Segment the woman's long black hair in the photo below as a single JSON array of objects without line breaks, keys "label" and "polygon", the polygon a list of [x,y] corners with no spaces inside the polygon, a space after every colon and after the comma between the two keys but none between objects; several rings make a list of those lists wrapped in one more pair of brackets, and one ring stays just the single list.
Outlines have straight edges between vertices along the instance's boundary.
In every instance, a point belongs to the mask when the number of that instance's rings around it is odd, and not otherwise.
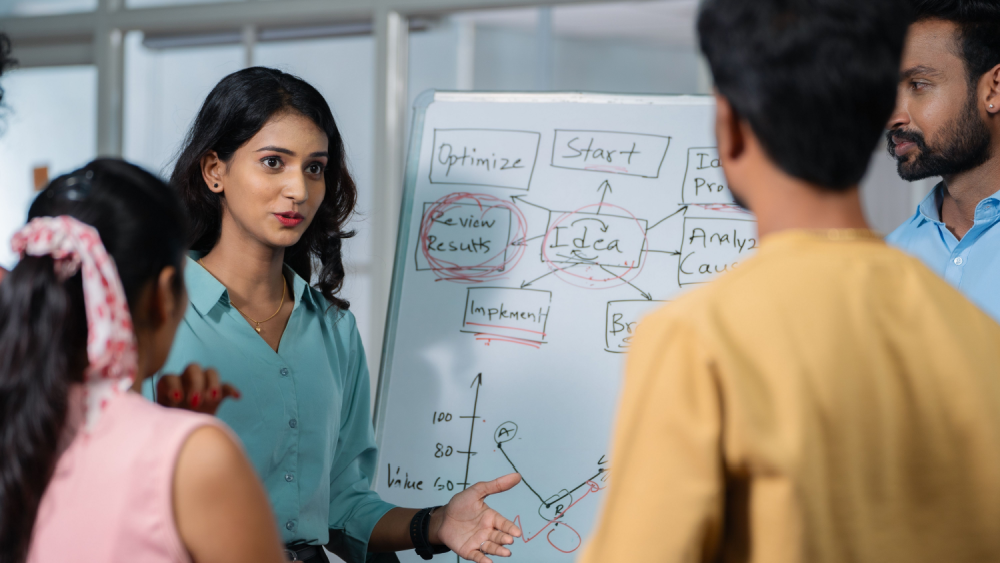
[{"label": "woman's long black hair", "polygon": [[289,111],[301,114],[316,124],[328,137],[331,162],[325,172],[326,194],[311,224],[296,244],[286,249],[283,262],[309,283],[314,269],[317,265],[318,288],[330,303],[342,309],[348,309],[349,303],[337,295],[343,284],[345,274],[342,256],[342,242],[355,234],[344,229],[352,215],[357,201],[357,188],[349,172],[344,144],[328,104],[316,89],[301,79],[276,69],[253,67],[234,72],[222,79],[208,95],[186,139],[170,180],[172,186],[177,189],[187,210],[191,227],[191,249],[207,253],[216,245],[220,237],[222,216],[222,196],[209,190],[202,174],[201,159],[213,150],[223,162],[229,162],[236,151],[253,137],[274,116]]},{"label": "woman's long black hair", "polygon": [[[81,382],[88,361],[86,347],[88,333],[80,272],[62,282],[55,276],[53,258],[27,256],[0,282],[0,563],[21,563],[26,557],[39,504],[56,464],[59,443],[66,420],[70,383]],[[140,293],[168,265],[180,269],[187,238],[183,213],[175,194],[161,180],[133,165],[118,160],[100,159],[73,173],[57,178],[39,195],[29,210],[29,220],[35,217],[69,215],[96,228],[119,273],[133,317],[137,316],[134,308]],[[180,294],[184,281],[177,275],[174,289]]]}]

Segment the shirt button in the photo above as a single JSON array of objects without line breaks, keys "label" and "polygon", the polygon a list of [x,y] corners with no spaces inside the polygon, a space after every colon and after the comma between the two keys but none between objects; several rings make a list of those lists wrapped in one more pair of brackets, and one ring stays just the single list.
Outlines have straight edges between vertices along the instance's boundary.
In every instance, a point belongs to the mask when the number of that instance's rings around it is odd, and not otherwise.
[{"label": "shirt button", "polygon": [[284,367],[280,369],[280,375],[283,376],[288,376],[289,372],[288,368]]},{"label": "shirt button", "polygon": [[956,257],[953,261],[954,264],[958,266],[961,266],[964,262],[963,258],[960,256],[958,257]]},{"label": "shirt button", "polygon": [[291,482],[294,480],[294,476],[290,473],[286,473],[284,477],[286,481],[287,482]]},{"label": "shirt button", "polygon": [[287,530],[293,530],[295,527],[295,522],[291,520],[287,522],[286,522],[285,526]]},{"label": "shirt button", "polygon": [[289,420],[289,426],[294,429],[295,428],[297,427],[297,423],[296,419],[293,419]]}]

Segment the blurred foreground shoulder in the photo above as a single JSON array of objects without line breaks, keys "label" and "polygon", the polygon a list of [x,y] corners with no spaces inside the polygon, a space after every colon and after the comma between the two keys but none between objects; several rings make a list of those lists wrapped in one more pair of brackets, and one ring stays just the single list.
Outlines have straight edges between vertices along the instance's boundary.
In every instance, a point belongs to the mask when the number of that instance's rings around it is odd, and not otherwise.
[{"label": "blurred foreground shoulder", "polygon": [[174,505],[177,528],[183,541],[194,561],[230,562],[284,562],[279,536],[265,492],[244,452],[232,436],[221,427],[214,425],[205,425],[192,432],[179,453],[174,479]]}]

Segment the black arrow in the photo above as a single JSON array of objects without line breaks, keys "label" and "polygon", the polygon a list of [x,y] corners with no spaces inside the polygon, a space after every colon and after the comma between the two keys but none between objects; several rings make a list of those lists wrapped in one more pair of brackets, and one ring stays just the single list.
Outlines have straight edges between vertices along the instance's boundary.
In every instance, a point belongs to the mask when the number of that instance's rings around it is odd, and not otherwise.
[{"label": "black arrow", "polygon": [[530,238],[526,238],[528,239],[523,238],[516,240],[510,243],[510,246],[526,246],[526,243],[531,241],[545,236],[544,234],[540,235]]},{"label": "black arrow", "polygon": [[[530,281],[526,281],[521,283],[521,289],[529,286],[541,279],[546,277],[558,271],[557,269],[554,269]],[[566,267],[562,270],[567,270],[573,266]]]},{"label": "black arrow", "polygon": [[482,373],[479,373],[474,379],[470,388],[475,385],[476,389],[473,412],[470,423],[470,432],[469,445],[467,449],[467,462],[465,472],[465,476],[463,480],[463,491],[468,487],[468,476],[472,453],[471,449],[476,419],[476,414],[477,410],[479,389],[482,384]]},{"label": "black arrow", "polygon": [[572,222],[571,225],[574,226],[578,223],[582,221],[595,221],[601,224],[602,226],[600,230],[603,232],[607,232],[609,226],[605,223],[599,219],[586,217],[584,218],[578,219]]},{"label": "black arrow", "polygon": [[550,211],[549,209],[533,203],[524,200],[519,198],[527,197],[524,195],[518,195],[514,196],[510,196],[515,205],[519,203],[522,203],[539,208],[548,212]]},{"label": "black arrow", "polygon": [[667,216],[648,228],[647,227],[647,232],[651,230],[668,219],[680,213],[685,214],[685,216],[689,206],[685,205],[673,213]]},{"label": "black arrow", "polygon": [[674,256],[679,256],[682,254],[678,251],[669,251],[655,250],[651,250],[645,249],[647,250],[643,250],[643,252],[651,253],[662,253]]},{"label": "black arrow", "polygon": [[604,180],[600,186],[598,187],[597,191],[603,190],[600,203],[597,210],[596,214],[599,214],[601,209],[604,206],[602,205],[608,192],[613,192],[612,188],[610,184],[607,180]]},{"label": "black arrow", "polygon": [[[620,279],[641,293],[644,298],[648,300],[652,300],[651,294],[648,294],[630,282],[622,278],[618,278]],[[619,277],[612,272],[608,270],[603,266],[598,266],[607,273],[608,273],[614,276]]]},{"label": "black arrow", "polygon": [[599,469],[598,473],[565,494],[548,503],[544,501],[543,502],[547,508],[549,508],[554,504],[566,497],[570,495],[574,492],[603,474],[610,470],[602,469]]},{"label": "black arrow", "polygon": [[[515,472],[520,474],[520,471],[516,467],[513,462],[507,454],[503,448],[502,443],[497,442],[497,446],[498,448],[507,460]],[[522,480],[531,492],[539,499],[542,504],[545,504],[546,502],[528,482],[522,473],[521,476]],[[545,506],[548,508],[548,505]]]}]

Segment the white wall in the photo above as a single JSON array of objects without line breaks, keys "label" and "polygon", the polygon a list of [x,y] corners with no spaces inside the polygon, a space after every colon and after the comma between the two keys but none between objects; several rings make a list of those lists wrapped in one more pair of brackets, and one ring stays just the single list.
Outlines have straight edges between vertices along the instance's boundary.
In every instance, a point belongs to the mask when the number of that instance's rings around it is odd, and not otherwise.
[{"label": "white wall", "polygon": [[4,91],[0,143],[0,266],[12,267],[17,258],[10,249],[9,241],[14,232],[24,224],[28,208],[35,195],[31,170],[37,166],[48,166],[51,178],[71,171],[87,163],[96,155],[96,69],[90,66],[14,70],[2,77]]}]

